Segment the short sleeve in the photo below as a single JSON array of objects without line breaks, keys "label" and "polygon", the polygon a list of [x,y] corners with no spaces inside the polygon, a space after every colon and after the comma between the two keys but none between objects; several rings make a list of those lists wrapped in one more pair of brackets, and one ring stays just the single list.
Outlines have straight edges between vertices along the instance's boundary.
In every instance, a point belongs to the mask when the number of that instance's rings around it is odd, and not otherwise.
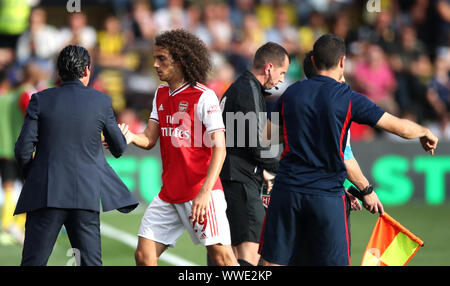
[{"label": "short sleeve", "polygon": [[384,110],[379,107],[365,96],[359,93],[352,92],[351,101],[351,106],[352,120],[360,124],[370,125],[368,126],[374,127],[385,112]]},{"label": "short sleeve", "polygon": [[214,91],[210,90],[206,90],[201,96],[198,102],[196,112],[197,116],[206,128],[207,133],[211,133],[226,130],[223,122],[222,114],[220,106],[219,101]]},{"label": "short sleeve", "polygon": [[152,111],[149,119],[153,121],[154,121],[159,124],[159,118],[158,113],[156,100],[157,96],[157,90],[154,95],[152,106]]}]

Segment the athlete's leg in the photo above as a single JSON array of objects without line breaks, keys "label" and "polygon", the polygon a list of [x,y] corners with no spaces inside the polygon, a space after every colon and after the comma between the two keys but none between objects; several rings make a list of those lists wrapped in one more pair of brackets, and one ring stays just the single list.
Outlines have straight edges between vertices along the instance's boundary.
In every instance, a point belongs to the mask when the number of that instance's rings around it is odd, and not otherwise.
[{"label": "athlete's leg", "polygon": [[138,245],[135,254],[136,265],[157,265],[158,258],[164,251],[169,246],[173,247],[178,239],[184,232],[184,226],[179,217],[173,204],[162,201],[157,195],[149,205],[142,219],[138,234]]},{"label": "athlete's leg", "polygon": [[1,219],[1,231],[4,231],[8,233],[17,241],[23,245],[24,240],[25,218],[26,214],[22,214],[18,215],[14,218],[14,212],[16,205],[16,201],[14,197],[14,184],[16,179],[20,178],[20,171],[17,164],[14,160],[4,159],[0,159],[0,173],[2,177],[2,187],[4,191],[4,202],[2,210]]},{"label": "athlete's leg", "polygon": [[212,190],[209,205],[209,211],[206,220],[201,223],[193,222],[191,218],[192,208],[192,201],[181,204],[174,204],[185,227],[188,231],[194,244],[200,243],[206,247],[209,257],[213,262],[214,265],[221,266],[236,266],[238,263],[231,246],[230,230],[228,220],[226,214],[226,201],[222,190]]},{"label": "athlete's leg", "polygon": [[215,244],[213,245],[206,246],[208,253],[208,254],[212,259],[217,266],[234,266],[238,265],[237,259],[236,258],[230,245]]},{"label": "athlete's leg", "polygon": [[246,241],[238,245],[233,247],[235,251],[236,256],[240,259],[244,260],[249,263],[255,266],[257,266],[260,259],[260,255],[258,254],[259,244],[260,243]]},{"label": "athlete's leg", "polygon": [[[217,266],[213,260],[207,252],[207,266]],[[237,253],[236,247],[232,247],[233,253],[236,258],[238,258],[238,254]],[[238,263],[242,266],[244,266],[240,260],[238,259]]]},{"label": "athlete's leg", "polygon": [[14,222],[14,218],[13,216],[15,207],[14,192],[14,181],[10,180],[4,180],[6,181],[2,182],[2,186],[4,193],[4,203],[2,211],[2,230],[7,230]]},{"label": "athlete's leg", "polygon": [[137,266],[157,266],[157,263],[160,256],[167,248],[167,245],[142,237],[138,237],[138,244],[137,248],[135,252],[135,260]]},{"label": "athlete's leg", "polygon": [[285,266],[283,265],[277,264],[269,262],[263,259],[262,262],[263,260],[262,265],[265,266]]}]

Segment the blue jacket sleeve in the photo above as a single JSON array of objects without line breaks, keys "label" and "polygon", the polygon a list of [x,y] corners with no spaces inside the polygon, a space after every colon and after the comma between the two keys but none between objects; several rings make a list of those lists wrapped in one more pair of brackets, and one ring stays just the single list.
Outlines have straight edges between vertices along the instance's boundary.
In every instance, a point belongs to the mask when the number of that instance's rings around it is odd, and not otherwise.
[{"label": "blue jacket sleeve", "polygon": [[112,155],[117,158],[121,156],[127,147],[126,139],[119,128],[112,108],[111,100],[108,96],[108,106],[106,112],[105,127],[104,125],[103,133],[106,141],[109,147],[109,149]]}]

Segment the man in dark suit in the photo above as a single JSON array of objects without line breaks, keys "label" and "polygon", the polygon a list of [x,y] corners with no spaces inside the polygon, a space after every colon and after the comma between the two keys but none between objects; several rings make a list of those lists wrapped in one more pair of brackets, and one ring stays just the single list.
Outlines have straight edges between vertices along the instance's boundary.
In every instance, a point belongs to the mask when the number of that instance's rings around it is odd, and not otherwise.
[{"label": "man in dark suit", "polygon": [[27,219],[25,229],[25,238],[21,265],[46,265],[61,227],[65,225],[71,246],[79,251],[81,265],[102,265],[99,212],[101,203],[103,211],[116,209],[127,214],[139,205],[137,201],[107,163],[104,156],[101,140],[102,131],[111,152],[116,158],[121,156],[127,145],[126,140],[116,122],[109,97],[91,88],[87,87],[90,75],[90,56],[86,49],[79,46],[68,46],[61,51],[57,61],[58,72],[63,82],[59,87],[48,89],[32,95],[21,132],[15,146],[15,156],[23,171],[25,182],[14,214],[27,213]]}]

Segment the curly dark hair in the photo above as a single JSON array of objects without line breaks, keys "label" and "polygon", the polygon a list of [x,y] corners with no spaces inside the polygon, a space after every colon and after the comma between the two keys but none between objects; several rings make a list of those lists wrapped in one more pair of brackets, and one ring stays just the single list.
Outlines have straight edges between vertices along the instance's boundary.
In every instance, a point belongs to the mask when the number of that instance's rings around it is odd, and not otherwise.
[{"label": "curly dark hair", "polygon": [[62,80],[63,81],[69,81],[79,79],[84,76],[84,70],[86,66],[90,68],[90,56],[88,52],[84,47],[73,45],[69,45],[64,48],[60,53],[57,60],[57,65],[58,73]]},{"label": "curly dark hair", "polygon": [[209,52],[203,41],[191,33],[183,29],[176,29],[174,30],[166,31],[159,35],[155,39],[155,45],[161,47],[168,49],[168,50],[175,62],[179,62],[186,81],[192,86],[197,82],[201,83],[205,83],[212,66]]}]

